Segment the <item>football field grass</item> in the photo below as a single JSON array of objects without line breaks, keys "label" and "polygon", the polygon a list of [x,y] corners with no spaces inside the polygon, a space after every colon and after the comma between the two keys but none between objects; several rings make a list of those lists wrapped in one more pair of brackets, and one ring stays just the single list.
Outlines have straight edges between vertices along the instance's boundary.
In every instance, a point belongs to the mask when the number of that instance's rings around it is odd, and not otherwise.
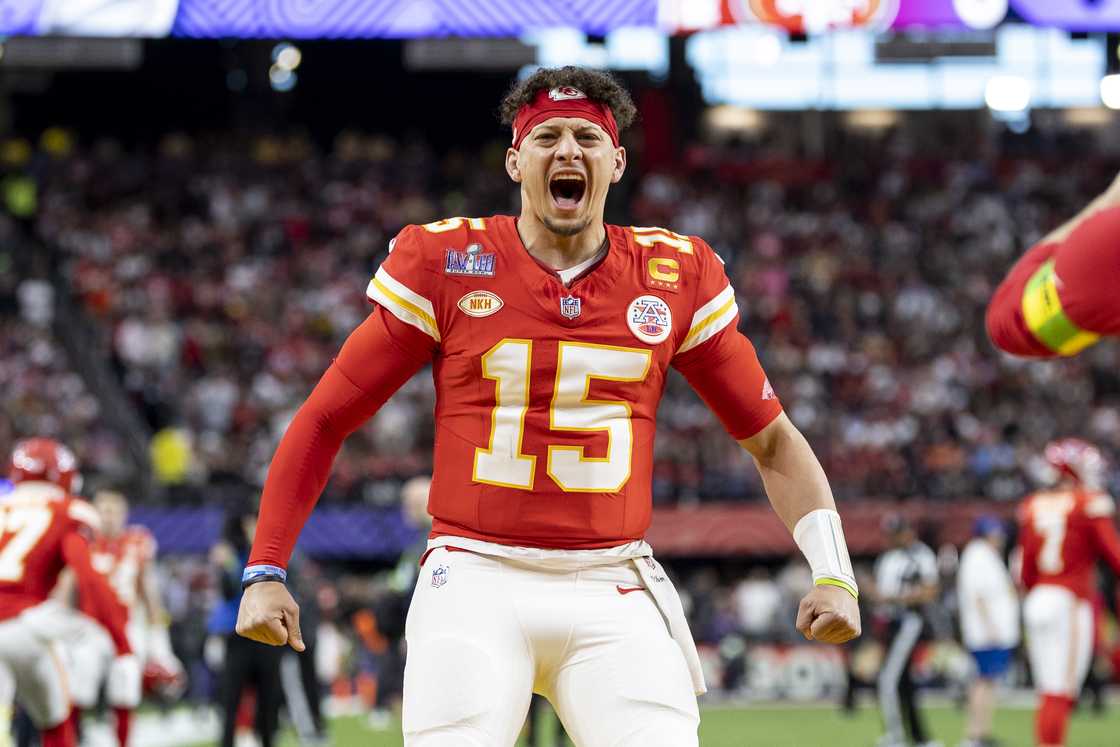
[{"label": "football field grass", "polygon": [[[760,707],[712,708],[703,710],[700,737],[701,747],[873,747],[881,732],[878,712],[867,706],[850,716],[843,715],[832,707]],[[1079,713],[1073,718],[1067,747],[1120,747],[1120,709],[1115,703],[1104,716],[1098,717],[1086,712]],[[402,747],[399,727],[391,731],[370,731],[361,717],[346,717],[332,721],[332,736],[336,747]],[[1033,743],[1031,710],[1005,709],[998,712],[995,723],[995,735],[1008,747],[1030,747]],[[962,736],[963,714],[954,708],[941,706],[926,709],[934,736],[943,741],[946,747],[955,747]],[[280,740],[280,747],[297,747],[298,743],[291,735]],[[543,747],[568,746],[566,741],[557,745],[550,738]]]}]

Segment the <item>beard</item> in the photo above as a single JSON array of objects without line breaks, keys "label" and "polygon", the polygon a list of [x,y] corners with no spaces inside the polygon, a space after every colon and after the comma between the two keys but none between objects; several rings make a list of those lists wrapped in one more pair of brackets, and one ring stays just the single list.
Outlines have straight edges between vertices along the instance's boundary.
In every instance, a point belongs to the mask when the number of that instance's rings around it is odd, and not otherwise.
[{"label": "beard", "polygon": [[576,219],[562,224],[548,217],[542,217],[541,221],[546,228],[553,233],[562,236],[573,236],[578,234],[587,228],[591,222],[591,218]]}]

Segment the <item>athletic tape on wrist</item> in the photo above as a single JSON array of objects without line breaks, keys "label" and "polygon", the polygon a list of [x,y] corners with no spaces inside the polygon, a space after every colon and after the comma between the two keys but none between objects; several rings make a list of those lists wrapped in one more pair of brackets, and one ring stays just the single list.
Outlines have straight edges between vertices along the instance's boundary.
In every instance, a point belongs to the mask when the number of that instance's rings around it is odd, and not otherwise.
[{"label": "athletic tape on wrist", "polygon": [[242,586],[267,579],[270,580],[276,580],[282,583],[286,582],[286,571],[282,568],[276,566],[266,565],[252,565],[245,568],[242,575]]},{"label": "athletic tape on wrist", "polygon": [[815,585],[829,585],[843,588],[858,599],[858,588],[849,556],[839,514],[832,509],[816,509],[803,516],[798,522],[793,531],[794,540],[809,563]]}]

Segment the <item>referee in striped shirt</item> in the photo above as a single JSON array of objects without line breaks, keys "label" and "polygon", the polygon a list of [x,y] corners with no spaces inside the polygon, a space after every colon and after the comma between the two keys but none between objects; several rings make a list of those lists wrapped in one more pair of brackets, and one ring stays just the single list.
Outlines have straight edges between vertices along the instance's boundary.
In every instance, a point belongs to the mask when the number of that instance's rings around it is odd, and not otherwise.
[{"label": "referee in striped shirt", "polygon": [[890,623],[890,638],[878,681],[878,696],[886,733],[878,743],[878,747],[907,747],[907,735],[917,747],[942,747],[940,742],[932,741],[916,703],[916,694],[910,671],[910,663],[925,626],[924,608],[937,598],[939,590],[939,576],[935,553],[920,540],[906,519],[897,514],[888,514],[881,523],[892,547],[877,560],[875,571],[875,583],[872,597]]}]

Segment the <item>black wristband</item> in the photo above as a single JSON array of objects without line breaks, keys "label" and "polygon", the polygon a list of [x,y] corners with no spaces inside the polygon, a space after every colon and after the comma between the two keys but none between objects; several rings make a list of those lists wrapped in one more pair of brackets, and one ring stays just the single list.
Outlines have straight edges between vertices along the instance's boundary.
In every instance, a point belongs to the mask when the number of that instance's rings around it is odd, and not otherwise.
[{"label": "black wristband", "polygon": [[246,579],[243,579],[241,585],[242,591],[246,590],[249,586],[263,582],[274,582],[285,583],[285,578],[277,574],[259,574]]}]

